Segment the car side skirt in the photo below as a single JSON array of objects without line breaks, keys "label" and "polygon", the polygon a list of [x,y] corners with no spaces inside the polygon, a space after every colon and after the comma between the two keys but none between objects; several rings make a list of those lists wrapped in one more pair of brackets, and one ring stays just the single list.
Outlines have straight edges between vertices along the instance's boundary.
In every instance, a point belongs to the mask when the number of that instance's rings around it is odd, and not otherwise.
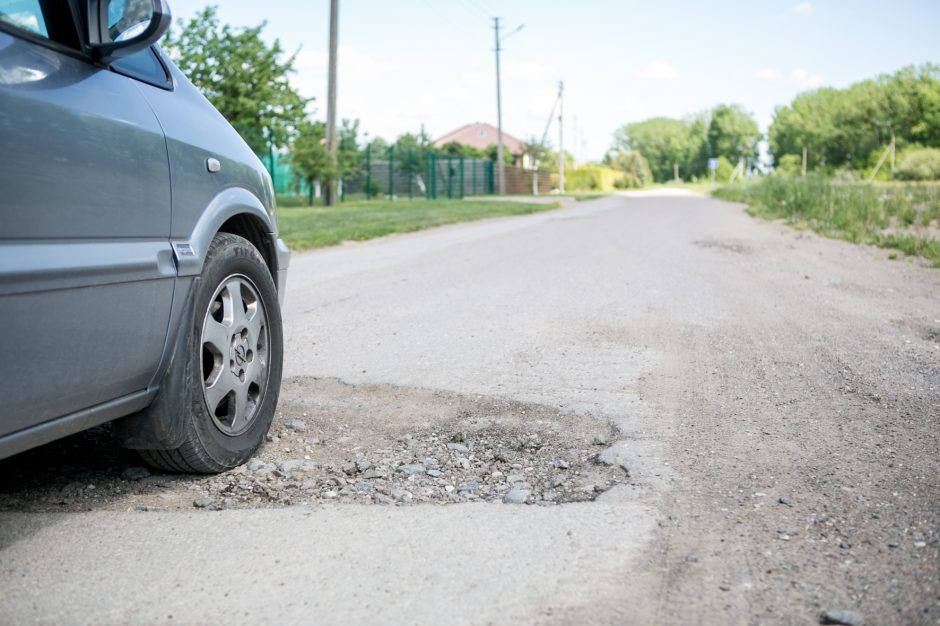
[{"label": "car side skirt", "polygon": [[157,390],[142,390],[101,404],[12,433],[0,438],[0,460],[24,451],[79,432],[134,412],[139,411],[151,403]]}]

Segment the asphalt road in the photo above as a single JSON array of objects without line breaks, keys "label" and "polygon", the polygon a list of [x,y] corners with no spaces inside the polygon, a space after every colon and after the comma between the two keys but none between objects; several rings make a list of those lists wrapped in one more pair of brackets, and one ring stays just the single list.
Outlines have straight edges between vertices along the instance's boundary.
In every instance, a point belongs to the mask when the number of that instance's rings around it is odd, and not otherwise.
[{"label": "asphalt road", "polygon": [[[357,398],[348,426],[330,418],[334,434],[318,454],[358,454],[411,433],[443,432],[455,419],[537,430],[554,419],[557,446],[600,451],[602,460],[626,468],[629,478],[588,502],[520,505],[491,502],[390,505],[314,501],[298,507],[138,512],[129,497],[67,513],[0,513],[0,623],[495,623],[725,624],[816,623],[821,610],[854,610],[872,624],[940,624],[940,272],[887,258],[887,252],[829,240],[750,218],[738,206],[676,192],[639,194],[571,205],[550,213],[467,224],[298,255],[293,259],[286,308],[285,396],[279,422],[315,406],[303,418],[314,427],[347,395]],[[595,445],[584,438],[594,429],[613,433]],[[490,398],[513,402],[497,412]]]}]

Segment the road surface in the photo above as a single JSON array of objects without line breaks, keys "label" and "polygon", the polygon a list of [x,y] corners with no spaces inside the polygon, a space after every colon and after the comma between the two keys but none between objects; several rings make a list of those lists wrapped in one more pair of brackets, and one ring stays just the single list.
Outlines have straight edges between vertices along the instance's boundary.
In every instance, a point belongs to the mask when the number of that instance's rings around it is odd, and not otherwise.
[{"label": "road surface", "polygon": [[[659,192],[606,198],[536,215],[459,225],[294,256],[286,305],[285,383],[275,437],[260,454],[259,469],[213,480],[153,477],[121,487],[120,467],[97,468],[87,447],[71,451],[67,466],[41,450],[29,457],[30,488],[7,487],[0,523],[0,623],[134,623],[769,624],[816,623],[823,610],[851,610],[873,624],[940,624],[940,271],[888,259],[887,252],[826,239],[748,217],[741,207],[690,194]],[[385,455],[409,455],[418,463],[435,446],[442,450],[440,484],[393,472],[396,489],[377,490],[366,469]],[[299,451],[317,467],[294,483],[265,472]],[[525,504],[503,504],[507,484],[499,463],[530,488]],[[220,498],[264,473],[266,499]],[[445,442],[464,443],[478,456],[463,461]],[[192,508],[193,498],[205,493],[225,505]],[[8,474],[25,462],[19,456],[2,464]],[[465,486],[470,477],[485,483],[479,492]],[[303,440],[287,422],[302,419]]]}]

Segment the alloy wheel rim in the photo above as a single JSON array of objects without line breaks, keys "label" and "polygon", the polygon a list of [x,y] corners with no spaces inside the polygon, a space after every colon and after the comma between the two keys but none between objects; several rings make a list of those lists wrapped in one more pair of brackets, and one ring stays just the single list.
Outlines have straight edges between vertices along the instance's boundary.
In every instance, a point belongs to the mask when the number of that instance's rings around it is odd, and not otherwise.
[{"label": "alloy wheel rim", "polygon": [[270,334],[263,303],[253,282],[242,274],[233,274],[222,280],[210,299],[203,321],[200,340],[201,352],[201,372],[203,397],[207,410],[217,428],[225,435],[236,436],[245,432],[253,423],[266,390],[269,365]]}]

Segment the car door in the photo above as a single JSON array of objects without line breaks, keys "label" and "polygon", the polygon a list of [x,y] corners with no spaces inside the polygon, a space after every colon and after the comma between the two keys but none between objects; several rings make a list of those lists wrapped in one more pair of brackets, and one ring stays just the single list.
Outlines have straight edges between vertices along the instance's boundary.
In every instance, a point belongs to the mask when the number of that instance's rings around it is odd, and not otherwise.
[{"label": "car door", "polygon": [[145,390],[156,373],[164,349],[176,270],[169,241],[170,217],[170,181],[164,134],[140,91],[140,81],[92,64],[79,54],[75,29],[66,0],[0,0],[0,147],[4,158],[0,171],[0,349],[3,354],[0,381],[0,436]]}]

